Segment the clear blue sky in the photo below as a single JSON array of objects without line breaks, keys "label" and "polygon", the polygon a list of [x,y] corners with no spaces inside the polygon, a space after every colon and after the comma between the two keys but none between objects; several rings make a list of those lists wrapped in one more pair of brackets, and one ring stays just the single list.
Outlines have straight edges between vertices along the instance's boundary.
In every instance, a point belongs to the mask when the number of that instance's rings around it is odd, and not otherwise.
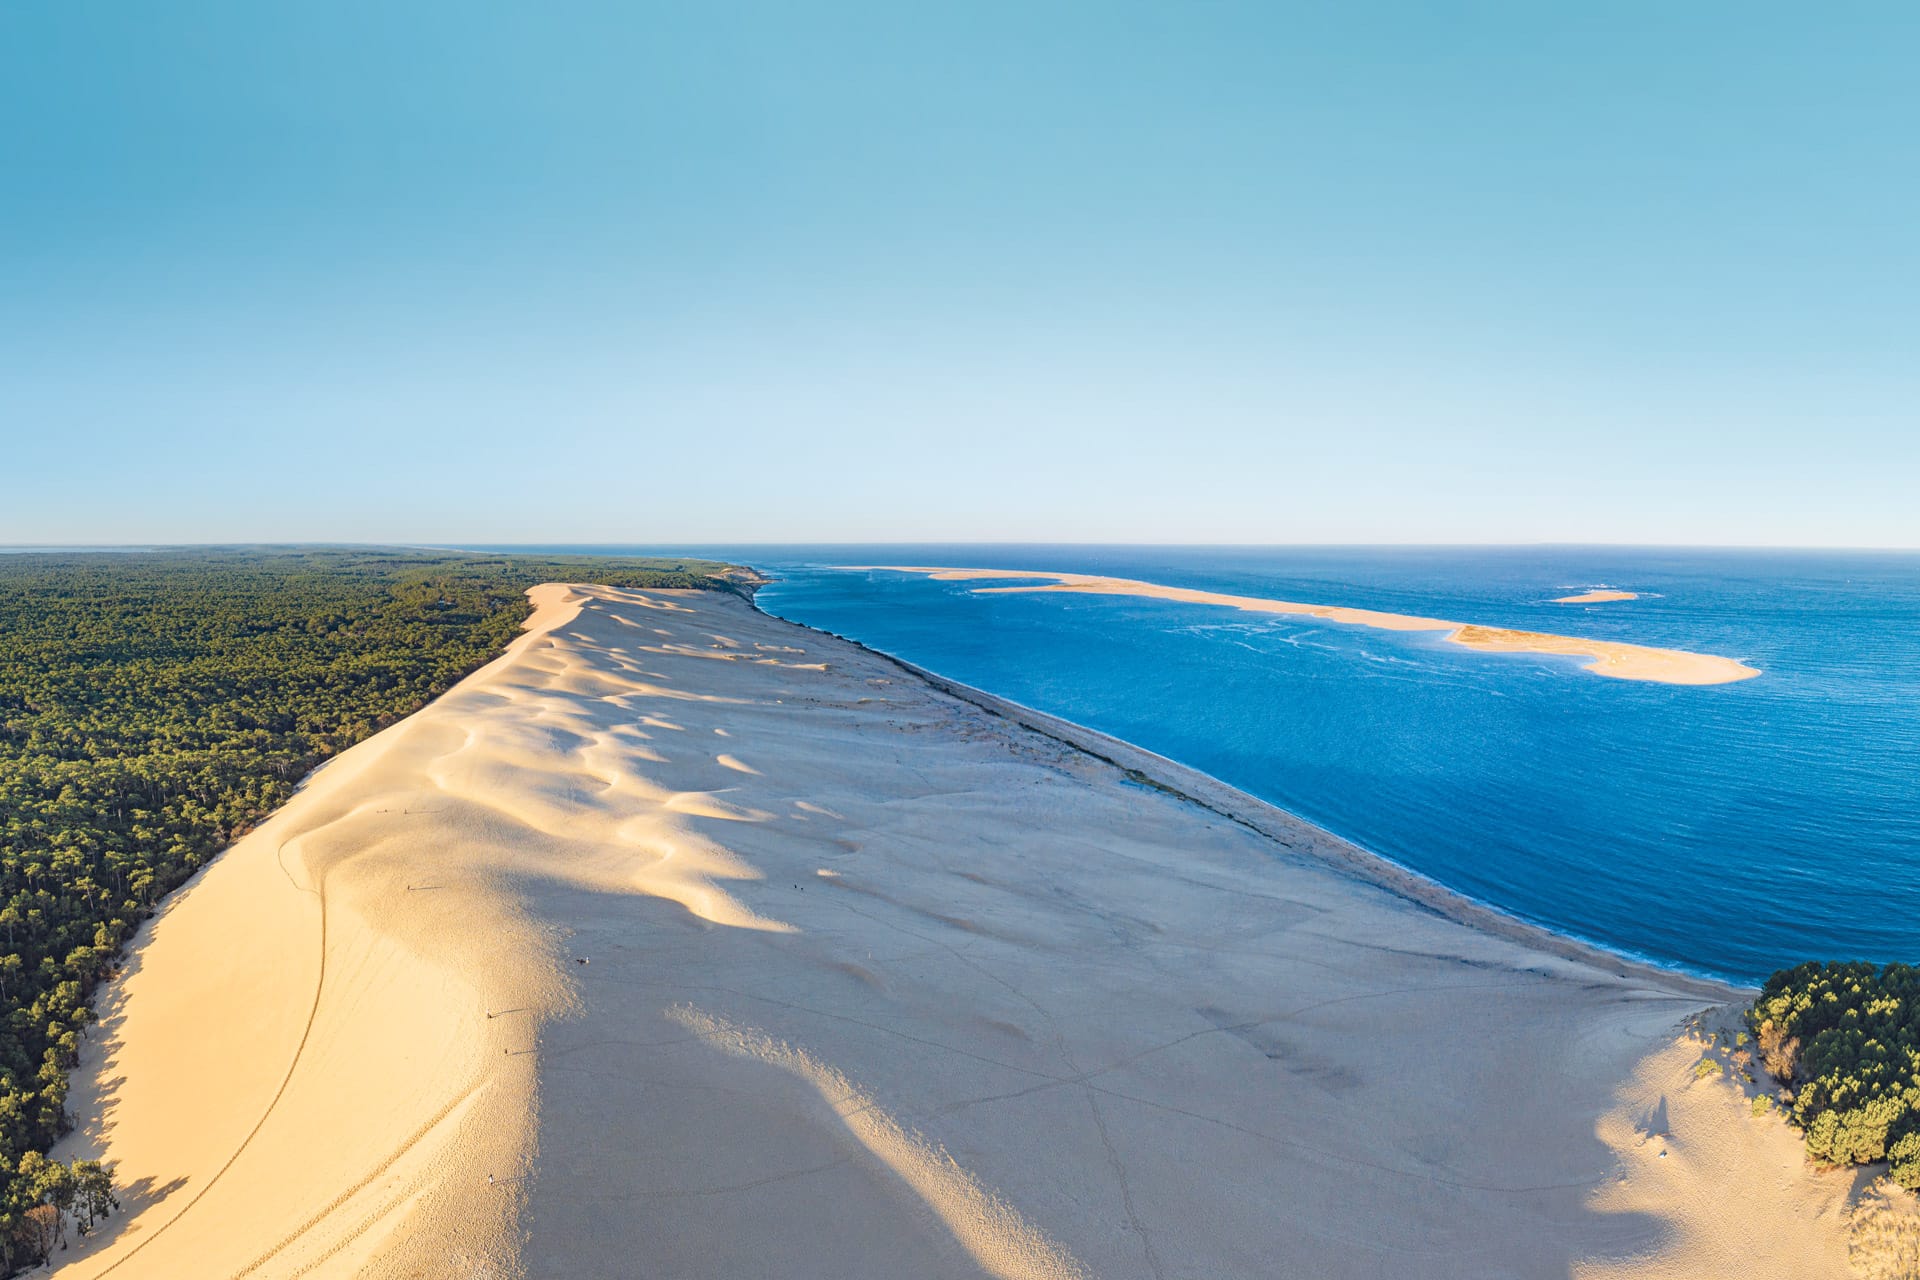
[{"label": "clear blue sky", "polygon": [[239,540],[708,541],[722,540],[1537,541],[1920,545],[1920,8],[1908,3],[1046,3],[746,3],[0,0],[0,542]]}]

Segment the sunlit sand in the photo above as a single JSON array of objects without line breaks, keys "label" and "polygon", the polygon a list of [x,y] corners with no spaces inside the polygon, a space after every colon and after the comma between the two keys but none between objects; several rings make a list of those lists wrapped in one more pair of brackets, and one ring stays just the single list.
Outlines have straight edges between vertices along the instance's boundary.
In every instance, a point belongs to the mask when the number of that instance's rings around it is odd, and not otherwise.
[{"label": "sunlit sand", "polygon": [[1844,1266],[1840,1211],[1852,1177],[1808,1172],[1785,1125],[1753,1118],[1734,1084],[1693,1079],[1684,1019],[1732,992],[1630,966],[1475,907],[1233,790],[1146,753],[976,694],[963,700],[876,654],[775,620],[724,594],[543,587],[529,635],[439,701],[332,762],[270,821],[233,847],[142,932],[126,976],[108,988],[69,1103],[82,1128],[60,1151],[117,1161],[127,1210],[59,1257],[73,1280],[323,1276],[1005,1277],[1348,1276],[1809,1277]]},{"label": "sunlit sand", "polygon": [[1394,631],[1445,631],[1447,641],[1482,651],[1563,655],[1590,658],[1584,670],[1612,678],[1687,685],[1721,684],[1752,678],[1762,672],[1731,658],[1609,641],[1472,625],[1426,617],[1339,606],[1302,603],[1176,587],[1128,579],[1069,573],[891,565],[887,566],[846,566],[851,569],[872,569],[923,574],[939,580],[1046,579],[1042,584],[979,588],[983,592],[1052,592],[1139,597],[1227,607],[1247,612],[1309,616],[1342,623]]}]

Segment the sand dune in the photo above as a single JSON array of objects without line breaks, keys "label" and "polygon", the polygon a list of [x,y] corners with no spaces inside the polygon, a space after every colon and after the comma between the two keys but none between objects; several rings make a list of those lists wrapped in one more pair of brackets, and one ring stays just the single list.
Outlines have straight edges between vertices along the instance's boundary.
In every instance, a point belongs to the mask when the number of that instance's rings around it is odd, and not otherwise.
[{"label": "sand dune", "polygon": [[285,809],[227,853],[145,930],[86,1053],[71,1103],[84,1127],[60,1154],[104,1153],[130,1188],[127,1212],[62,1258],[61,1276],[1006,1277],[1583,1277],[1841,1275],[1847,1177],[1809,1174],[1778,1120],[1752,1118],[1732,1085],[1692,1081],[1687,1019],[1728,992],[1627,966],[1466,905],[1260,803],[1151,756],[998,703],[962,701],[859,648],[767,618],[732,596],[548,586],[529,635],[450,695],[323,768]]},{"label": "sand dune", "polygon": [[[1305,616],[1390,631],[1446,631],[1448,642],[1483,651],[1583,656],[1592,659],[1584,670],[1612,678],[1689,685],[1721,684],[1751,678],[1762,673],[1731,658],[1618,642],[1465,624],[1427,617],[1340,606],[1310,604],[1168,586],[1129,579],[1080,574],[920,566],[844,566],[850,569],[872,569],[923,574],[939,580],[1046,579],[1039,585],[977,588],[988,593],[1060,592],[1141,597],[1234,608],[1246,612]],[[1580,600],[1637,598],[1628,593],[1595,594],[1584,597],[1568,597],[1555,602],[1572,603]]]}]

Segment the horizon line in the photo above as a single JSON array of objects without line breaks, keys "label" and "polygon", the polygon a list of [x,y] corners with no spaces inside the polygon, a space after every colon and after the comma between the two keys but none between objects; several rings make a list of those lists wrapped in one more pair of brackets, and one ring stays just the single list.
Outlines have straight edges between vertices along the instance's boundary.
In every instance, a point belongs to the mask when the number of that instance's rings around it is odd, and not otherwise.
[{"label": "horizon line", "polygon": [[1498,541],[1310,541],[1268,542],[1052,540],[1048,539],[760,539],[738,540],[720,538],[685,541],[625,541],[583,539],[560,541],[450,541],[314,539],[246,539],[234,540],[11,543],[0,541],[0,553],[71,553],[100,554],[208,549],[303,548],[407,549],[469,553],[493,551],[504,554],[582,546],[642,549],[679,550],[729,546],[747,548],[802,546],[817,547],[922,546],[1109,548],[1176,548],[1238,550],[1322,549],[1435,550],[1553,549],[1920,553],[1920,544],[1838,544],[1634,542],[1552,540]]}]

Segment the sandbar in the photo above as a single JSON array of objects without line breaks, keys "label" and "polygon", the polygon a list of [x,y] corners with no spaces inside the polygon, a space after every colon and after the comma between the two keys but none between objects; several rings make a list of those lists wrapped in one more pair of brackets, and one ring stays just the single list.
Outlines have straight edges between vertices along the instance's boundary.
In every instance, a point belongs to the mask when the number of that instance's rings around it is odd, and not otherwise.
[{"label": "sandbar", "polygon": [[504,656],[426,708],[321,768],[283,809],[221,856],[141,931],[124,976],[108,985],[68,1103],[81,1125],[57,1154],[105,1156],[127,1186],[125,1211],[60,1255],[62,1277],[215,1280],[231,1277],[602,1276],[1164,1280],[1169,1277],[1789,1277],[1841,1275],[1850,1174],[1809,1171],[1796,1135],[1726,1078],[1696,1079],[1701,1019],[1742,993],[1634,965],[1477,907],[1231,788],[1133,747],[920,673],[847,642],[773,619],[730,594],[538,587],[532,629]]},{"label": "sandbar", "polygon": [[1555,598],[1550,602],[1562,604],[1601,603],[1635,600],[1639,598],[1639,593],[1607,589],[1597,589],[1576,594]]},{"label": "sandbar", "polygon": [[1169,586],[1124,578],[1068,573],[937,567],[876,565],[842,568],[924,574],[938,580],[1045,579],[1036,585],[977,588],[981,592],[1055,592],[1138,597],[1226,607],[1246,612],[1305,616],[1388,631],[1443,631],[1446,641],[1481,651],[1589,657],[1583,670],[1610,678],[1680,685],[1716,685],[1753,678],[1762,672],[1732,658],[1611,641],[1474,625],[1421,616],[1339,606],[1303,603]]}]

